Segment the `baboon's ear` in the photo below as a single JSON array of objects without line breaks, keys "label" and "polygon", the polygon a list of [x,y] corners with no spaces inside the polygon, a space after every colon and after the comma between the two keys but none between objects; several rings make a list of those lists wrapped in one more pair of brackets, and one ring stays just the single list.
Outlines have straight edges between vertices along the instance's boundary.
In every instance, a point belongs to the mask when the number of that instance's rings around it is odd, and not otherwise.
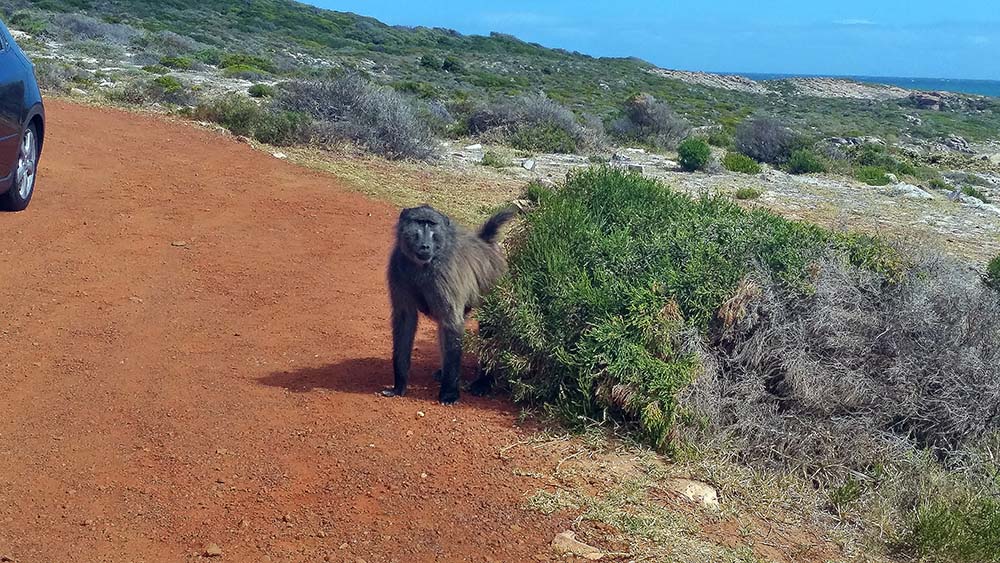
[{"label": "baboon's ear", "polygon": [[408,219],[413,210],[412,208],[403,208],[400,213],[399,220],[402,221]]}]

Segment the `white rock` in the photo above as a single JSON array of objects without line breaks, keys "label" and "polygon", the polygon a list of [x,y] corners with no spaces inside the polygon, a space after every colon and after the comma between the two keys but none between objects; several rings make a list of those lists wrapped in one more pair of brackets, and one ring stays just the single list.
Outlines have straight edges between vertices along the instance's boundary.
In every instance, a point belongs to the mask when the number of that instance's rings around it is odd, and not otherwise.
[{"label": "white rock", "polygon": [[281,152],[276,152],[271,155],[275,158],[283,160],[288,158],[287,155]]},{"label": "white rock", "polygon": [[690,502],[702,505],[703,507],[714,510],[719,510],[719,504],[717,490],[709,484],[688,479],[671,479],[666,482],[666,486],[671,490]]},{"label": "white rock", "polygon": [[914,185],[906,183],[898,183],[893,188],[892,193],[899,196],[914,199],[934,199],[933,195]]},{"label": "white rock", "polygon": [[522,163],[522,167],[527,170],[531,171],[535,168],[536,164],[535,160],[531,159],[525,159]]},{"label": "white rock", "polygon": [[889,179],[890,183],[894,184],[898,184],[900,182],[899,181],[898,177],[894,174],[890,173],[886,173],[885,176]]},{"label": "white rock", "polygon": [[480,150],[483,148],[482,144],[475,144],[469,145],[465,147],[465,150]]}]

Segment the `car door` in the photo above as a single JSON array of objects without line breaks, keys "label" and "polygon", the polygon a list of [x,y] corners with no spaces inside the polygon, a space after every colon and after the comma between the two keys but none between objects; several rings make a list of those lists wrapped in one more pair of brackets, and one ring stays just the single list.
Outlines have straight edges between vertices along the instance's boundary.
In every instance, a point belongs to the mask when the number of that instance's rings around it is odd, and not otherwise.
[{"label": "car door", "polygon": [[5,29],[0,29],[0,178],[6,179],[12,172],[19,153],[25,86],[24,78],[26,70],[24,66],[12,48]]}]

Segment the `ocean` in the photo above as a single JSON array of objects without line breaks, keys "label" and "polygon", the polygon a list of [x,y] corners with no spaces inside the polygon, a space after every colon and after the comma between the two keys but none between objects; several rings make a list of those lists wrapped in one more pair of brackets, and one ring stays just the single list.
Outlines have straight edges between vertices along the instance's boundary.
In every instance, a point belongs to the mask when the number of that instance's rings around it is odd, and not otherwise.
[{"label": "ocean", "polygon": [[893,85],[909,89],[931,91],[943,91],[1000,97],[1000,80],[973,80],[899,77],[853,76],[830,76],[756,73],[729,73],[749,78],[755,80],[769,80],[789,78],[813,78],[817,77],[847,79],[869,83]]}]

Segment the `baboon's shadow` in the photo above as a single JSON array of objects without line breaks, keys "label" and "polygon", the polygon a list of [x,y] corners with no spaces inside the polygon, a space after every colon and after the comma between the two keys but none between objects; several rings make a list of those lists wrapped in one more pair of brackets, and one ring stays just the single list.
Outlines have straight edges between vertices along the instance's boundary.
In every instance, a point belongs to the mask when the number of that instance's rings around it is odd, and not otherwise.
[{"label": "baboon's shadow", "polygon": [[[376,395],[381,391],[392,387],[393,379],[392,360],[387,357],[370,357],[366,358],[351,358],[324,366],[287,370],[273,373],[258,379],[259,383],[266,386],[283,388],[296,393],[308,393],[318,389],[322,389],[345,393]],[[406,397],[421,400],[436,401],[440,384],[433,379],[433,373],[441,366],[438,358],[432,354],[414,354],[411,367],[409,392]],[[466,392],[461,397],[461,403],[476,403],[478,407],[490,403],[501,410],[508,411],[513,408],[505,401],[490,400],[490,396],[482,399]],[[475,356],[463,357],[462,381],[465,385],[477,376]],[[499,398],[494,394],[493,399]]]}]

